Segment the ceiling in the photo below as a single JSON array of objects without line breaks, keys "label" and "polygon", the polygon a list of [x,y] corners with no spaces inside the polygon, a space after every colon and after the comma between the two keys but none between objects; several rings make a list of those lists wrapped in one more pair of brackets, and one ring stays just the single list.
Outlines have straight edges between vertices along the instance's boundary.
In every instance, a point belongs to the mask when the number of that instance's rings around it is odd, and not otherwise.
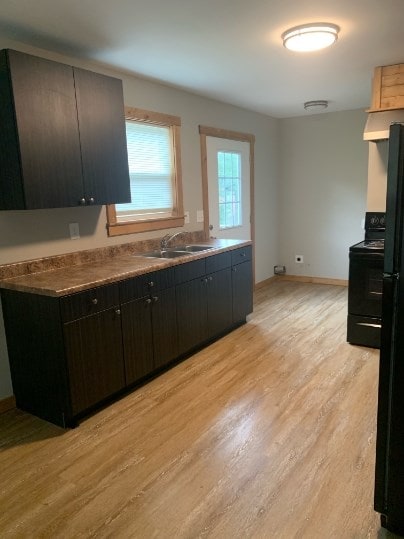
[{"label": "ceiling", "polygon": [[[215,99],[279,118],[306,115],[303,103],[310,100],[324,99],[329,101],[328,111],[348,110],[367,107],[370,103],[372,73],[375,66],[404,63],[404,0],[108,0],[1,0],[0,21],[0,36],[49,50],[90,60]],[[284,30],[305,22],[332,22],[341,27],[338,42],[328,49],[312,53],[294,53],[284,48],[280,36]]]}]

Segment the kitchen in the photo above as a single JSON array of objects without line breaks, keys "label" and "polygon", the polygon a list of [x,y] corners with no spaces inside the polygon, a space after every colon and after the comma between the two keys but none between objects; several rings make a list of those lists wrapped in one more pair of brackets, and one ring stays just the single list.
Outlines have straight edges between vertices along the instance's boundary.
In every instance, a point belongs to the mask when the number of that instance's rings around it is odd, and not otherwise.
[{"label": "kitchen", "polygon": [[[366,208],[366,196],[373,196],[373,189],[367,194],[368,160],[368,144],[363,142],[362,137],[366,116],[364,109],[368,102],[361,103],[353,110],[338,111],[322,114],[276,119],[124,73],[120,73],[124,86],[126,104],[146,109],[179,114],[182,118],[182,155],[184,198],[186,208],[190,213],[190,224],[185,227],[189,230],[198,230],[197,211],[201,209],[202,199],[198,125],[212,125],[238,131],[253,133],[256,137],[255,156],[255,213],[256,283],[262,283],[273,276],[273,267],[280,263],[286,265],[290,274],[345,281],[347,277],[348,259],[348,247],[363,237],[361,224]],[[0,213],[2,235],[1,264],[137,240],[139,238],[107,238],[105,230],[105,209],[97,207]],[[22,41],[13,40],[5,25],[1,48],[9,47],[112,75],[116,72],[73,55],[65,56],[37,43],[39,49]],[[4,332],[0,339],[0,399],[6,399],[12,395],[11,379],[9,373]],[[68,225],[71,221],[79,223],[81,237],[74,242],[68,238]],[[301,266],[294,263],[296,251],[305,255],[305,263]],[[142,235],[142,239],[156,236],[150,233]]]}]

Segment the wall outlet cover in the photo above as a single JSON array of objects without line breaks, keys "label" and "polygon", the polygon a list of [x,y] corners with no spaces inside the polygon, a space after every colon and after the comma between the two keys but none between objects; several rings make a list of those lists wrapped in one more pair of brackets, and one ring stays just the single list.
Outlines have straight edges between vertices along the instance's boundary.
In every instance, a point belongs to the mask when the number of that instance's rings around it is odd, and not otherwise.
[{"label": "wall outlet cover", "polygon": [[197,210],[197,222],[199,223],[203,223],[204,221],[204,214],[203,210]]},{"label": "wall outlet cover", "polygon": [[184,224],[189,224],[190,222],[190,212],[188,211],[184,211]]},{"label": "wall outlet cover", "polygon": [[70,223],[69,226],[70,239],[74,240],[80,238],[79,224],[77,223]]}]

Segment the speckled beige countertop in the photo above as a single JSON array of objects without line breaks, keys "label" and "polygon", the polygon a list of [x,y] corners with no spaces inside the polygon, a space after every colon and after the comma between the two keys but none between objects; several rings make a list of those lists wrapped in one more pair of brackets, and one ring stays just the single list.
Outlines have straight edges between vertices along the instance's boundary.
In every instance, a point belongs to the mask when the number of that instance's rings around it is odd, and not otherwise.
[{"label": "speckled beige countertop", "polygon": [[206,251],[189,254],[173,259],[147,258],[140,253],[122,255],[70,266],[27,274],[1,280],[0,288],[8,289],[56,297],[67,295],[98,286],[123,280],[132,277],[199,259],[251,244],[251,241],[239,240],[211,240],[206,242],[197,242],[201,245],[204,244],[214,247]]}]

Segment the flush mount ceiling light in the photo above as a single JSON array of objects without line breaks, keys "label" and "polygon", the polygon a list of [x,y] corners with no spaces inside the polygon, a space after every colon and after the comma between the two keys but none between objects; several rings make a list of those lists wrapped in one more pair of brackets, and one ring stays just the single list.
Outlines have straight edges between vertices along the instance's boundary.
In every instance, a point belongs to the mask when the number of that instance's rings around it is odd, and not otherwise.
[{"label": "flush mount ceiling light", "polygon": [[305,110],[313,111],[317,111],[322,110],[328,107],[328,101],[326,100],[314,100],[312,101],[308,101],[304,103],[304,106]]},{"label": "flush mount ceiling light", "polygon": [[283,44],[289,50],[300,52],[308,52],[323,49],[333,44],[338,39],[338,33],[340,29],[337,25],[329,23],[311,23],[307,24],[301,25],[292,28],[286,31],[282,34]]}]

